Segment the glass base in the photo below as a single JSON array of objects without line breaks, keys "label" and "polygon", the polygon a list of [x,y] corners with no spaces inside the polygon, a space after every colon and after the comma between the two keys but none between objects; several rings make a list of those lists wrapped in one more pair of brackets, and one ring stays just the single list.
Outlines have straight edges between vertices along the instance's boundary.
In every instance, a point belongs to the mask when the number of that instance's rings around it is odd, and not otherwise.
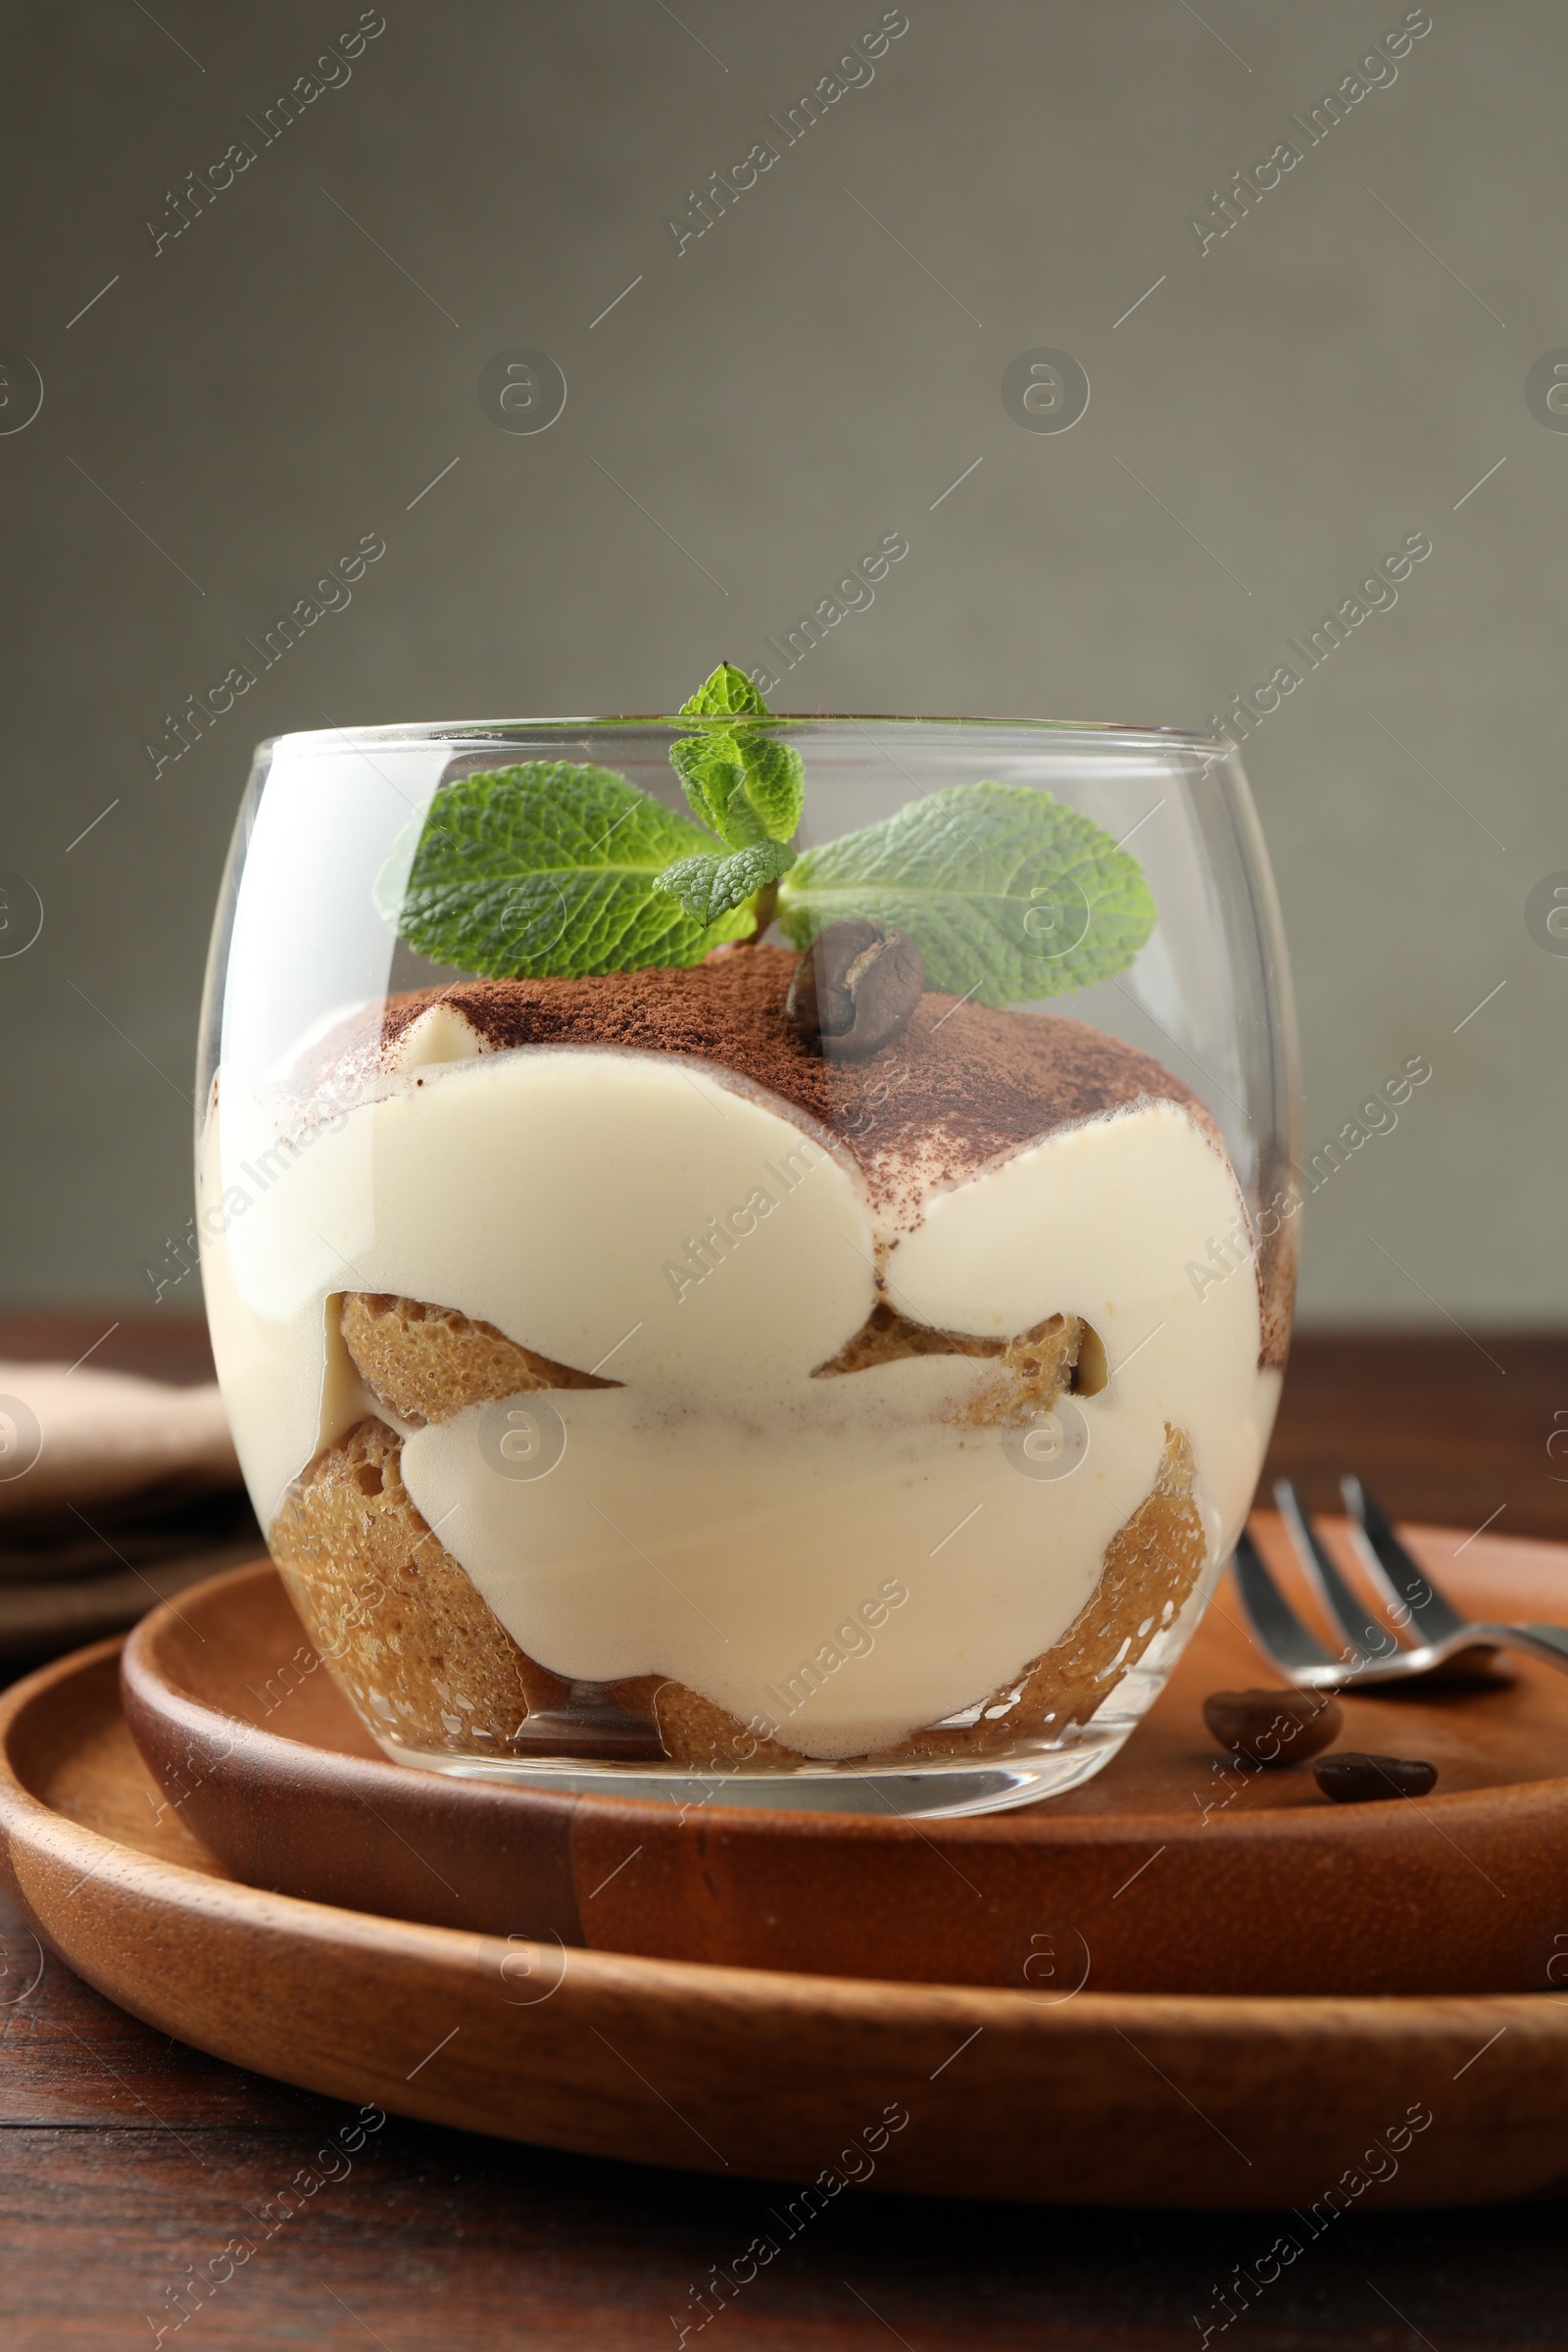
[{"label": "glass base", "polygon": [[712,1804],[790,1810],[952,1818],[992,1813],[1058,1796],[1090,1780],[1112,1758],[1135,1726],[1135,1716],[1119,1713],[1110,1719],[1097,1719],[1064,1743],[1024,1747],[1001,1757],[891,1767],[824,1763],[797,1768],[703,1773],[686,1766],[588,1762],[581,1758],[473,1758],[417,1750],[375,1736],[390,1760],[449,1775],[562,1794],[609,1796],[696,1808]]}]

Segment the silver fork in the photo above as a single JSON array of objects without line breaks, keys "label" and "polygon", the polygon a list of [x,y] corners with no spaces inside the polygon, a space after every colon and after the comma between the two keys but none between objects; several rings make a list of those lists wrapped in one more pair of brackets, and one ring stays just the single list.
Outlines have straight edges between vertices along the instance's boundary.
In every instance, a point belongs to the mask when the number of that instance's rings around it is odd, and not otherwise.
[{"label": "silver fork", "polygon": [[[1291,1481],[1276,1481],[1274,1494],[1293,1545],[1345,1647],[1335,1656],[1296,1615],[1245,1528],[1239,1540],[1234,1560],[1235,1581],[1252,1636],[1268,1657],[1296,1686],[1332,1690],[1367,1688],[1427,1678],[1494,1683],[1496,1651],[1510,1648],[1568,1672],[1568,1628],[1541,1623],[1516,1624],[1467,1620],[1456,1611],[1399,1542],[1384,1512],[1357,1478],[1347,1476],[1341,1482],[1354,1545],[1373,1585],[1387,1603],[1393,1625],[1381,1622],[1346,1580],[1309,1519]],[[1402,1642],[1394,1627],[1412,1628],[1414,1639]]]}]

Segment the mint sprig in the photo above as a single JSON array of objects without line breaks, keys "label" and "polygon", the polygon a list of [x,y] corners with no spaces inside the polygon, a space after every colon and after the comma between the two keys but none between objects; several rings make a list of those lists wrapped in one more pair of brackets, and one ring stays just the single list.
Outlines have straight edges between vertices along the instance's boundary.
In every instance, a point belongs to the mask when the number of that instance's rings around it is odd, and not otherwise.
[{"label": "mint sprig", "polygon": [[1157,910],[1137,861],[1094,821],[1041,790],[992,781],[941,789],[881,822],[804,854],[780,889],[776,917],[792,943],[803,950],[826,924],[854,914],[907,933],[919,943],[929,985],[1000,1007],[1084,988],[1128,967],[1153,930]]},{"label": "mint sprig", "polygon": [[790,845],[804,806],[805,768],[746,674],[724,662],[680,710],[694,728],[668,754],[698,824],[600,766],[537,761],[465,776],[439,790],[427,814],[394,844],[374,890],[378,910],[414,949],[434,960],[488,977],[576,976],[700,962],[714,946],[761,937],[773,919],[802,951],[829,924],[854,915],[908,934],[921,948],[929,986],[1001,1007],[1090,986],[1129,966],[1153,930],[1157,909],[1137,861],[1093,820],[1043,791],[992,781],[944,788],[876,824],[800,854]]}]

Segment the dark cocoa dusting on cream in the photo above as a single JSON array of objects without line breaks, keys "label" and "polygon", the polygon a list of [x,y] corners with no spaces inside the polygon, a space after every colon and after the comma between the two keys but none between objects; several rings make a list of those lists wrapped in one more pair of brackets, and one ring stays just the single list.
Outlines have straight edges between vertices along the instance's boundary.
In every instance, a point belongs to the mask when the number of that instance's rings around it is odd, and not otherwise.
[{"label": "dark cocoa dusting on cream", "polygon": [[[1224,1141],[1203,1103],[1162,1063],[1120,1040],[1063,1016],[997,1010],[936,991],[925,991],[898,1040],[862,1061],[827,1061],[804,1043],[784,1012],[796,956],[788,950],[749,947],[718,952],[700,966],[587,977],[468,981],[389,998],[375,1027],[354,1020],[323,1039],[291,1080],[320,1107],[351,1099],[384,1067],[383,1054],[437,1002],[460,1010],[494,1051],[536,1045],[572,1045],[686,1055],[730,1071],[792,1105],[827,1132],[859,1166],[878,1209],[896,1225],[910,1227],[930,1190],[950,1187],[1052,1132],[1153,1098],[1180,1105],[1223,1155]],[[1265,1314],[1264,1361],[1282,1361],[1289,1297]]]}]

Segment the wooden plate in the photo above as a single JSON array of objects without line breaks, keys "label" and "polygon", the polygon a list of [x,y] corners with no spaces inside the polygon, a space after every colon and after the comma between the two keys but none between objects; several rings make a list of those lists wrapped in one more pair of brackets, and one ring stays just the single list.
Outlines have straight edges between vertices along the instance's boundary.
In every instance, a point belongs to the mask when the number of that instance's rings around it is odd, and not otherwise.
[{"label": "wooden plate", "polygon": [[[1039,1808],[985,1818],[936,1822],[560,1796],[411,1769],[384,1760],[318,1662],[272,1570],[265,1563],[220,1578],[150,1615],[126,1644],[122,1682],[129,1723],[172,1808],[240,1880],[291,1895],[444,1926],[551,1936],[600,1951],[899,1981],[1120,1992],[1446,1993],[1543,1990],[1568,1979],[1568,1678],[1524,1662],[1512,1687],[1349,1699],[1342,1745],[1428,1758],[1441,1768],[1434,1797],[1339,1808],[1321,1796],[1308,1769],[1244,1775],[1219,1754],[1200,1721],[1206,1691],[1271,1680],[1223,1589],[1149,1719],[1098,1780]],[[1431,1529],[1410,1536],[1457,1596],[1489,1614],[1568,1618],[1568,1546],[1496,1538],[1471,1543]],[[1258,1519],[1258,1538],[1278,1559],[1278,1522]]]},{"label": "wooden plate", "polygon": [[9,1885],[36,1931],[86,1980],[148,2023],[229,2061],[313,2089],[437,2122],[604,2156],[793,2182],[771,2201],[782,2243],[846,2185],[959,2196],[1135,2206],[1298,2208],[1314,2235],[1376,2181],[1379,2207],[1490,2202],[1548,2189],[1568,2167],[1568,2006],[1548,1996],[1386,2000],[1171,1997],[908,1985],[640,1959],[390,1920],[259,1891],[231,1881],[153,1786],[119,1708],[116,1643],[108,1642],[42,1670],[0,1702],[0,1829]]}]

